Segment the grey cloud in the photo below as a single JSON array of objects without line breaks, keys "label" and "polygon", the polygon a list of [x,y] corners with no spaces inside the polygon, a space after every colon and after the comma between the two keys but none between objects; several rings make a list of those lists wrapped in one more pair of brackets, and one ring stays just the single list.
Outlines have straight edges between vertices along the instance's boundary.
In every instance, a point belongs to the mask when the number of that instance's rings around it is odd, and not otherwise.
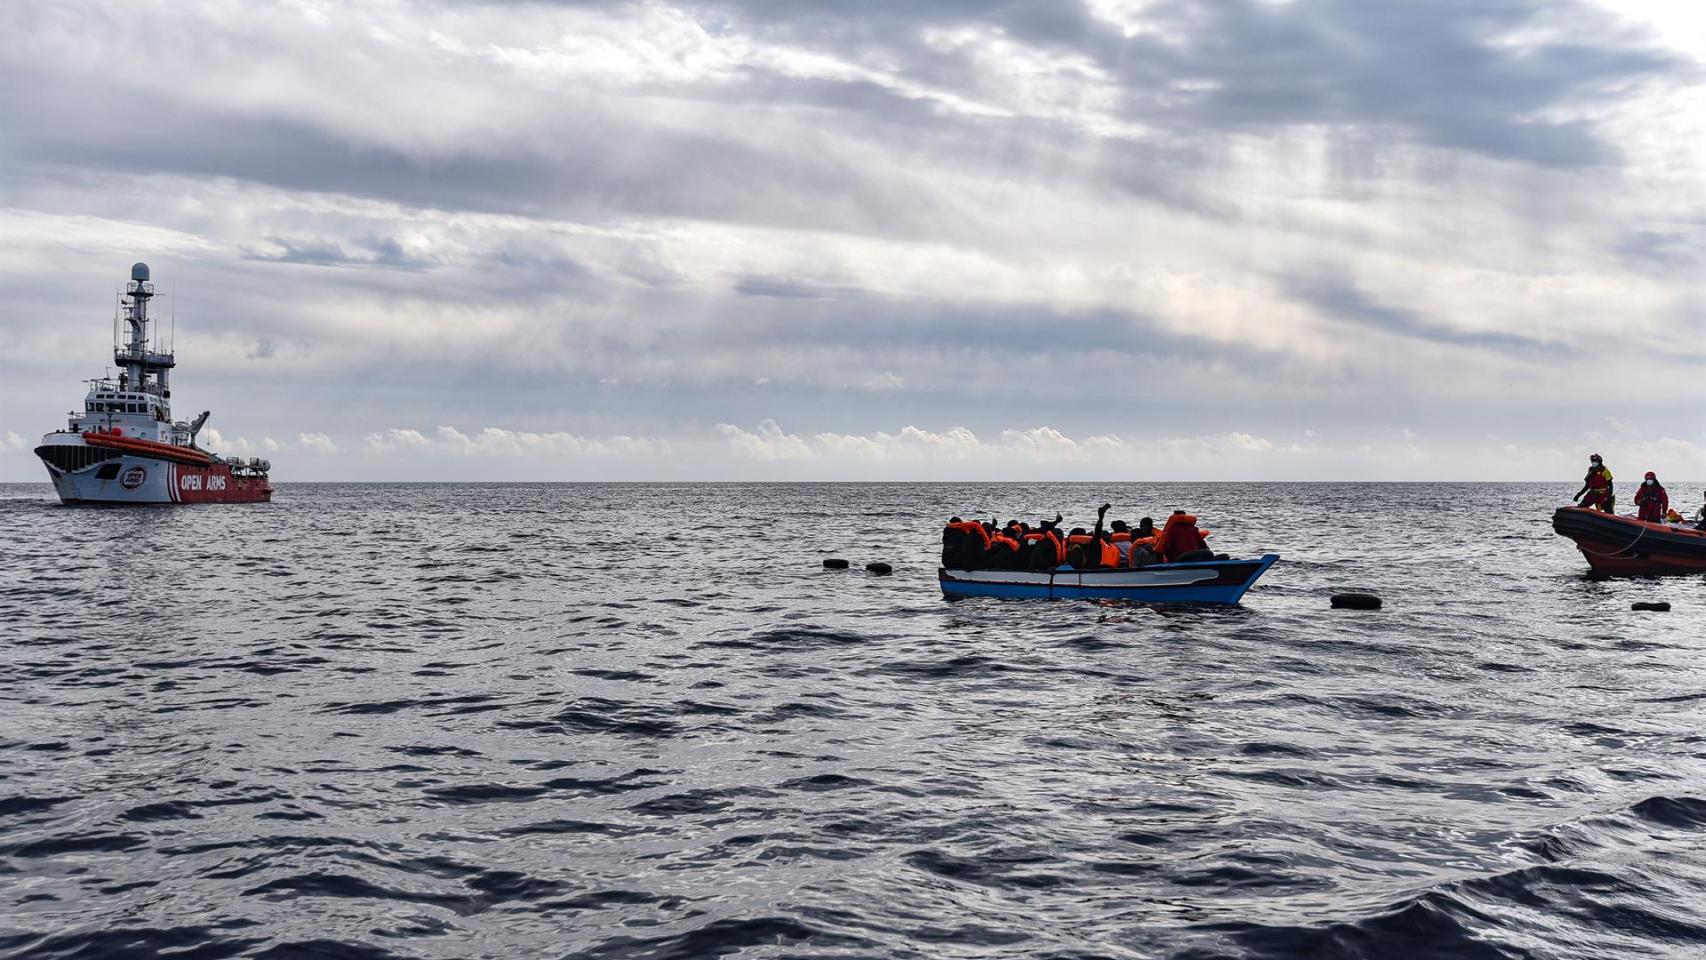
[{"label": "grey cloud", "polygon": [[731,288],[743,297],[760,297],[784,299],[823,300],[864,299],[864,292],[852,287],[818,285],[778,278],[752,276],[738,279]]},{"label": "grey cloud", "polygon": [[369,235],[350,241],[357,253],[348,253],[341,242],[316,238],[303,240],[269,235],[266,240],[277,252],[247,247],[244,253],[245,259],[267,262],[339,267],[362,266],[417,271],[425,270],[433,265],[433,261],[409,254],[395,238]]},{"label": "grey cloud", "polygon": [[1675,227],[1639,229],[1626,233],[1617,244],[1617,250],[1623,257],[1644,267],[1662,270],[1683,269],[1699,266],[1706,258],[1703,246],[1706,242],[1706,223],[1695,225],[1680,225]]},{"label": "grey cloud", "polygon": [[1351,283],[1332,279],[1294,279],[1289,285],[1291,295],[1326,316],[1365,329],[1437,344],[1481,348],[1517,354],[1568,355],[1576,351],[1569,345],[1505,332],[1464,330],[1431,319],[1413,310],[1377,300]]},{"label": "grey cloud", "polygon": [[[72,168],[238,178],[281,188],[384,199],[413,206],[540,217],[596,218],[614,215],[681,216],[736,223],[822,227],[872,233],[900,231],[931,218],[931,201],[872,182],[848,160],[828,153],[664,129],[589,101],[559,105],[545,141],[467,143],[448,153],[427,155],[387,144],[351,145],[345,137],[307,121],[263,115],[234,116],[203,111],[183,102],[134,100],[127,89],[68,85],[61,93],[80,105],[72,116],[32,96],[14,74],[0,70],[0,121],[13,132],[0,147],[13,170]],[[304,262],[338,263],[336,250],[303,248]],[[148,116],[148,124],[134,125],[137,115]]]},{"label": "grey cloud", "polygon": [[[1587,123],[1545,118],[1547,109],[1616,97],[1632,83],[1669,77],[1686,83],[1698,70],[1645,38],[1618,29],[1610,15],[1584,3],[1552,0],[1291,0],[1168,0],[1143,7],[1142,18],[1157,29],[1124,38],[1115,25],[1090,17],[1080,3],[937,3],[854,5],[739,1],[718,6],[759,34],[845,53],[863,47],[876,58],[896,59],[912,78],[960,89],[975,88],[976,70],[959,56],[923,45],[921,27],[946,25],[994,27],[1020,43],[1081,54],[1122,79],[1130,116],[1182,135],[1210,129],[1271,129],[1291,125],[1401,128],[1434,145],[1547,166],[1575,166],[1612,160],[1614,149]],[[1526,49],[1502,41],[1524,28],[1565,21],[1591,25],[1577,31],[1590,40],[1551,40]]]},{"label": "grey cloud", "polygon": [[[875,82],[797,78],[748,67],[741,83],[704,88],[657,86],[653,93],[705,101],[831,111],[836,133],[912,155],[921,168],[1044,172],[1092,156],[1099,177],[1128,191],[1215,216],[1232,211],[1192,186],[1190,173],[1205,164],[1204,139],[1218,131],[1323,124],[1359,140],[1384,127],[1407,131],[1424,143],[1552,167],[1605,162],[1615,153],[1585,122],[1546,120],[1544,112],[1684,68],[1636,39],[1604,31],[1596,47],[1556,42],[1526,52],[1493,42],[1542,16],[1596,18],[1583,4],[1509,0],[1365,3],[1360,0],[1165,0],[1143,13],[1172,41],[1146,33],[1128,39],[1070,2],[813,4],[739,0],[700,8],[764,38],[893,65],[923,86],[978,95],[984,70],[965,53],[932,48],[922,39],[929,26],[977,25],[997,28],[1019,43],[1082,54],[1120,79],[1127,114],[1162,133],[1144,142],[1109,140],[1032,118],[964,117]],[[662,215],[894,235],[926,232],[949,217],[917,186],[883,182],[814,134],[810,115],[791,115],[766,138],[662,129],[618,104],[569,95],[539,105],[546,125],[522,137],[430,152],[350,138],[297,116],[219,113],[167,98],[136,96],[117,74],[55,76],[52,102],[38,95],[42,78],[0,66],[0,119],[8,130],[7,163],[233,177],[281,187],[388,199],[411,205],[541,216]],[[335,251],[302,249],[300,262],[337,263]]]}]

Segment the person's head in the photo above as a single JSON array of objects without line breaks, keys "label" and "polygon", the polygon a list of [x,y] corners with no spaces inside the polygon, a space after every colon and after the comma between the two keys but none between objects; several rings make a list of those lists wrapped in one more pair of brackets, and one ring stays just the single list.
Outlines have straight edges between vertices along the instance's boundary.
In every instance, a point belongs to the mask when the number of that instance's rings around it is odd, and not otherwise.
[{"label": "person's head", "polygon": [[1154,519],[1146,516],[1141,518],[1139,522],[1139,531],[1145,535],[1152,535],[1154,528]]},{"label": "person's head", "polygon": [[1125,521],[1121,520],[1116,520],[1111,523],[1111,530],[1116,533],[1123,532],[1128,532],[1129,528]]},{"label": "person's head", "polygon": [[1645,473],[1644,483],[1647,485],[1656,485],[1658,481],[1656,475],[1652,470]]},{"label": "person's head", "polygon": [[1603,466],[1603,460],[1600,454],[1595,453],[1590,455],[1590,465],[1597,468]]},{"label": "person's head", "polygon": [[1171,514],[1176,516],[1180,515],[1185,515],[1186,511],[1182,509],[1175,509]]},{"label": "person's head", "polygon": [[1087,530],[1082,527],[1075,527],[1070,530],[1069,535],[1074,536],[1084,535],[1087,534]]},{"label": "person's head", "polygon": [[957,516],[951,516],[949,523],[961,523],[963,522],[961,518]]}]

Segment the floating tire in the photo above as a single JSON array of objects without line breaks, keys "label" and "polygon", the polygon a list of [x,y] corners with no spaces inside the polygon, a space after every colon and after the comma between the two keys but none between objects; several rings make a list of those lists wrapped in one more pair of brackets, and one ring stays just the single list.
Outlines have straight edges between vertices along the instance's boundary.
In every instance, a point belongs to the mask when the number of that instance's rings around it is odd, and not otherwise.
[{"label": "floating tire", "polygon": [[1382,601],[1378,596],[1364,593],[1345,593],[1332,595],[1330,602],[1333,609],[1371,610],[1381,609]]},{"label": "floating tire", "polygon": [[872,573],[880,575],[886,575],[891,574],[893,569],[891,564],[879,561],[867,563],[865,569]]},{"label": "floating tire", "polygon": [[1671,610],[1671,603],[1663,601],[1651,602],[1640,601],[1631,604],[1631,609],[1635,611],[1668,612]]},{"label": "floating tire", "polygon": [[848,560],[839,558],[827,558],[822,561],[823,568],[839,570],[842,569],[847,569],[850,565]]}]

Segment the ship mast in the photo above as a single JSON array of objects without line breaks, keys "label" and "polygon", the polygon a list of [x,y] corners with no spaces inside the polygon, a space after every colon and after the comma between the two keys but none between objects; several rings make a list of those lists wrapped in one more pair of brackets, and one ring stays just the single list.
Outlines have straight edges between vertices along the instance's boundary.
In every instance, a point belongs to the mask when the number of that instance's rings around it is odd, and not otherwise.
[{"label": "ship mast", "polygon": [[157,394],[163,399],[170,398],[169,381],[170,370],[176,365],[173,353],[157,353],[148,351],[150,319],[147,306],[155,293],[147,264],[139,262],[132,266],[130,281],[120,302],[123,318],[128,326],[128,340],[122,345],[114,343],[114,364],[121,368],[126,389]]}]

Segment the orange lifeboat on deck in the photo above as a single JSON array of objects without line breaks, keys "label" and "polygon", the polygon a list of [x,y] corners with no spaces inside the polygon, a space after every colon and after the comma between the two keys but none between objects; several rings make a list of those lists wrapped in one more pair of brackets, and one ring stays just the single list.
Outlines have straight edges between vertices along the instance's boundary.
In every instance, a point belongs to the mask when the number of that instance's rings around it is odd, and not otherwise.
[{"label": "orange lifeboat on deck", "polygon": [[212,462],[211,455],[198,449],[108,433],[89,432],[83,434],[84,442],[92,446],[114,449],[130,454],[197,466],[206,466]]}]

